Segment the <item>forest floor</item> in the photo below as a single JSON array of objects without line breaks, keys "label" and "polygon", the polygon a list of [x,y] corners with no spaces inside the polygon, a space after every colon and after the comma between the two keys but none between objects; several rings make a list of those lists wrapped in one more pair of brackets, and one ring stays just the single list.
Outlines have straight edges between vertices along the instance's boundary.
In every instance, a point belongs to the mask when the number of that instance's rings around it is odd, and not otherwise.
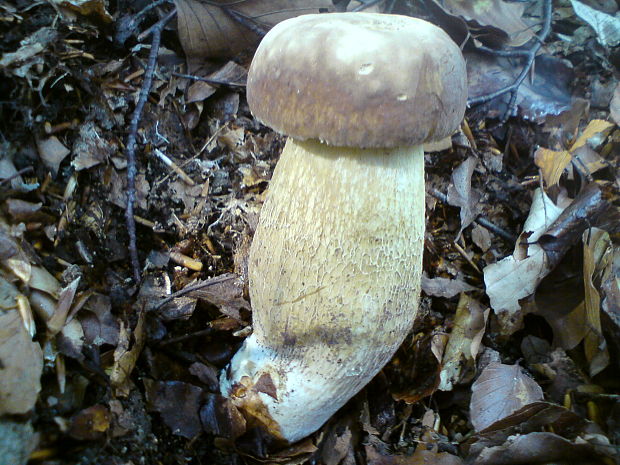
[{"label": "forest floor", "polygon": [[[620,463],[620,212],[620,17],[616,1],[594,0],[518,3],[499,0],[370,2],[292,1],[281,11],[267,0],[232,2],[104,0],[1,0],[0,13],[0,464],[167,464],[308,463],[332,465]],[[257,40],[274,24],[300,12],[306,13],[364,9],[422,17],[442,27],[463,49],[469,72],[469,107],[460,130],[440,146],[425,147],[427,217],[421,302],[415,327],[384,370],[314,435],[289,447],[278,447],[243,420],[219,391],[219,374],[252,328],[246,276],[248,251],[272,173],[286,139],[253,119],[245,97],[245,81]],[[135,201],[133,215],[126,215],[130,183],[135,155]],[[495,96],[494,92],[515,82],[514,91]],[[134,113],[143,92],[144,112]]]}]

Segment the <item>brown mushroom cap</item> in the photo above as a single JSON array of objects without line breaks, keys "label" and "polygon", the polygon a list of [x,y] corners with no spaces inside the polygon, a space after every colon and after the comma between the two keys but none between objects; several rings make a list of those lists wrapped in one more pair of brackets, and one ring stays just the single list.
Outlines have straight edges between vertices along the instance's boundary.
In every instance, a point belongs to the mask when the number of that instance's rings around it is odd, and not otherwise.
[{"label": "brown mushroom cap", "polygon": [[334,13],[301,16],[279,23],[261,41],[250,68],[247,86],[247,99],[255,117],[275,130],[300,140],[317,139],[334,146],[377,147],[413,146],[447,137],[457,129],[464,115],[467,93],[465,62],[459,48],[443,30],[425,21],[405,16],[368,13]]}]

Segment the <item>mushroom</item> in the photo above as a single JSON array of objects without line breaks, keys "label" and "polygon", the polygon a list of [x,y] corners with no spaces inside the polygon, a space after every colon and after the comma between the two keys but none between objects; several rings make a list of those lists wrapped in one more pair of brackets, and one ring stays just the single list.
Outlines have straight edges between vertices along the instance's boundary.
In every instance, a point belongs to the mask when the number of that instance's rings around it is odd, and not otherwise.
[{"label": "mushroom", "polygon": [[254,117],[278,132],[289,136],[273,175],[249,253],[249,288],[253,311],[253,330],[221,376],[221,391],[253,421],[275,437],[292,443],[314,432],[377,374],[393,355],[413,325],[419,298],[425,223],[424,143],[448,137],[457,129],[464,115],[467,93],[465,64],[459,47],[441,29],[425,21],[404,16],[367,13],[338,13],[318,15],[305,15],[279,23],[261,40],[248,74],[247,99]]}]

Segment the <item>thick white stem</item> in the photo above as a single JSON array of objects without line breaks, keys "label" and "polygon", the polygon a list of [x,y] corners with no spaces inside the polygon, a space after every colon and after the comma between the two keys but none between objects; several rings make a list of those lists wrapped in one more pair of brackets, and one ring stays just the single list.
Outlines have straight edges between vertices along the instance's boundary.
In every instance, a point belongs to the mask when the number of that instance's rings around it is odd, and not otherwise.
[{"label": "thick white stem", "polygon": [[415,319],[419,295],[424,235],[424,160],[421,146],[390,149],[359,149],[328,146],[317,141],[298,142],[289,139],[274,173],[250,251],[249,274],[254,330],[222,376],[222,392],[241,408],[264,424],[271,433],[292,442],[312,433],[375,376],[401,344]]}]

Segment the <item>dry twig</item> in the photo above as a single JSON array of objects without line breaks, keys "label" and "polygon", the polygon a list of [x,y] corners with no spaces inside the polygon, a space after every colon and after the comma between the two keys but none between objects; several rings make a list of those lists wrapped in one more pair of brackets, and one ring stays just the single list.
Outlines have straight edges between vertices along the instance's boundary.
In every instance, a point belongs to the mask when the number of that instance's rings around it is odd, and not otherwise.
[{"label": "dry twig", "polygon": [[505,94],[510,93],[511,97],[505,114],[501,121],[504,122],[510,117],[514,115],[518,90],[520,86],[532,68],[536,55],[546,40],[551,30],[552,8],[552,0],[544,0],[543,7],[543,28],[534,40],[534,42],[530,49],[496,50],[485,47],[479,47],[479,49],[502,57],[521,57],[526,59],[525,65],[519,75],[512,84],[489,94],[482,95],[468,100],[467,105],[469,107],[487,102]]},{"label": "dry twig", "polygon": [[134,280],[139,283],[140,277],[140,266],[137,249],[136,240],[136,228],[134,216],[134,208],[136,197],[135,179],[137,174],[136,161],[136,142],[139,122],[151,88],[160,44],[162,31],[165,26],[176,14],[176,10],[173,10],[153,26],[149,31],[152,35],[151,46],[149,57],[139,98],[131,118],[125,152],[127,160],[127,206],[125,215],[129,238],[129,243],[128,247],[129,251]]},{"label": "dry twig", "polygon": [[[513,235],[481,216],[478,216],[474,221],[481,226],[501,237],[511,243],[515,243],[517,238]],[[427,192],[432,196],[441,201],[442,203],[449,204],[447,196],[440,191],[434,188],[430,188]]]}]

